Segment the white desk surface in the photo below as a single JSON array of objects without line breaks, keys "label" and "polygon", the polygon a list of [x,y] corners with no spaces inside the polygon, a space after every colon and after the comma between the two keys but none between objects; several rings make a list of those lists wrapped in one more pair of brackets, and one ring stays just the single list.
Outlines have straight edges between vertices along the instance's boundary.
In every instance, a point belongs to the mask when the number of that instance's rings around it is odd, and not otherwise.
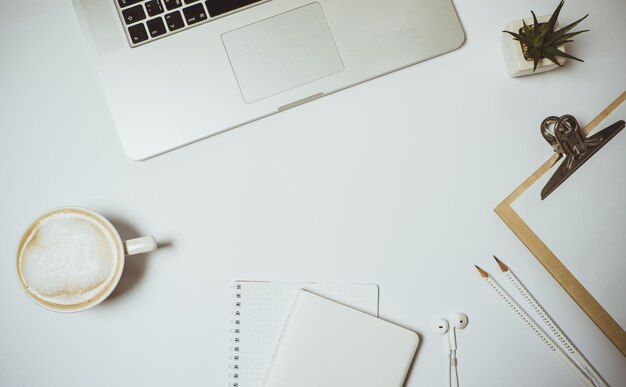
[{"label": "white desk surface", "polygon": [[[548,115],[574,114],[584,125],[625,89],[626,3],[622,0],[599,1],[567,0],[560,19],[565,23],[591,13],[579,28],[590,28],[569,49],[586,61],[547,73],[515,80],[506,75],[500,50],[501,29],[511,20],[528,16],[531,9],[549,15],[558,1],[454,1],[468,37],[460,50],[217,136],[145,162],[133,162],[124,156],[69,1],[1,1],[0,59],[0,386],[224,386],[227,381],[226,357],[230,284],[235,279],[300,280],[379,283],[381,316],[419,332],[422,341],[407,387],[447,385],[447,362],[442,338],[430,332],[431,319],[461,311],[470,317],[468,328],[458,333],[461,386],[574,386],[578,383],[481,280],[472,265],[477,264],[497,275],[491,253],[499,256],[512,267],[613,387],[626,384],[626,360],[576,305],[495,214],[493,208],[552,153],[538,132],[539,122]],[[83,206],[108,215],[128,238],[148,233],[171,245],[147,257],[129,258],[122,282],[112,298],[97,308],[77,314],[56,314],[34,305],[21,291],[14,273],[14,251],[22,230],[40,213],[61,205]]]}]

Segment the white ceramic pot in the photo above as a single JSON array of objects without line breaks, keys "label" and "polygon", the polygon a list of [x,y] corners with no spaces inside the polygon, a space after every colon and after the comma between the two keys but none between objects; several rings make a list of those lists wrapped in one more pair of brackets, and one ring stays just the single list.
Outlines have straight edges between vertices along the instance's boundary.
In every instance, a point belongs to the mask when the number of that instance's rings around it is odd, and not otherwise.
[{"label": "white ceramic pot", "polygon": [[[558,66],[548,59],[544,58],[540,60],[536,70],[533,73],[533,60],[528,60],[524,57],[522,47],[519,41],[515,40],[509,33],[502,33],[502,47],[505,64],[508,72],[511,77],[517,77],[540,73],[557,68]],[[504,30],[517,33],[523,26],[522,19],[509,23]],[[550,19],[550,15],[546,16],[542,16],[537,18],[540,23],[546,22]],[[533,21],[532,17],[524,20],[527,25],[532,25]],[[557,59],[561,64],[565,63],[566,58],[558,57]],[[562,52],[566,52],[563,44],[557,48]],[[555,26],[555,30],[559,28],[558,21]]]}]

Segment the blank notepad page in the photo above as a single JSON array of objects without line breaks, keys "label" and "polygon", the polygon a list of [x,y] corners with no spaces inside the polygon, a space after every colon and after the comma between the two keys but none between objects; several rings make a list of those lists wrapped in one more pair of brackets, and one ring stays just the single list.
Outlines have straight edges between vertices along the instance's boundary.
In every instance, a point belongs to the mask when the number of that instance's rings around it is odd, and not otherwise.
[{"label": "blank notepad page", "polygon": [[406,329],[338,303],[305,291],[300,291],[290,314],[271,365],[262,387],[402,387],[419,342],[417,334]]}]

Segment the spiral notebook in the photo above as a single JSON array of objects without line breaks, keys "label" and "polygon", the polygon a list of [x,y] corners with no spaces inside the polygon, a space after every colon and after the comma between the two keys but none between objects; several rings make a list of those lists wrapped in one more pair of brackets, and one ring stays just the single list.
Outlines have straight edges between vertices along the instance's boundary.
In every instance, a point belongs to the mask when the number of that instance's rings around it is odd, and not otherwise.
[{"label": "spiral notebook", "polygon": [[272,360],[273,356],[291,309],[299,290],[303,289],[374,316],[378,316],[378,286],[373,284],[309,283],[277,282],[247,281],[236,281],[234,287],[232,311],[229,364],[229,387],[261,387]]}]

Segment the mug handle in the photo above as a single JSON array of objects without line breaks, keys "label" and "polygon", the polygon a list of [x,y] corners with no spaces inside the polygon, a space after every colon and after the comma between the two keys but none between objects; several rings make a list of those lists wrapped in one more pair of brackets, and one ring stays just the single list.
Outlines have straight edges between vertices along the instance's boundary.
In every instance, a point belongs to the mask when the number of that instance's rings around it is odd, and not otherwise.
[{"label": "mug handle", "polygon": [[153,236],[146,236],[144,237],[136,238],[127,240],[123,242],[125,253],[127,256],[155,251],[157,248],[157,244]]}]

